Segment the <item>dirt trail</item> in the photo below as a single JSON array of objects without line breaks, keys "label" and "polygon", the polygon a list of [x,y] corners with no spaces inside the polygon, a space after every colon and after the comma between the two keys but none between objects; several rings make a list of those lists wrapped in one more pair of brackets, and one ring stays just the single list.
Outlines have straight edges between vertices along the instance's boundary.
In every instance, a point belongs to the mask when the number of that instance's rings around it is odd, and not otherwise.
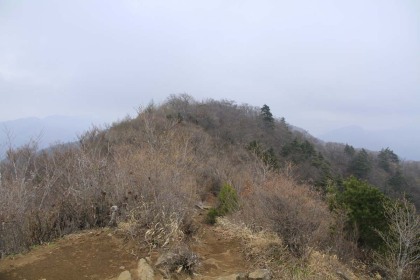
[{"label": "dirt trail", "polygon": [[202,259],[201,264],[197,272],[199,274],[194,278],[199,279],[213,279],[222,276],[226,276],[237,273],[249,271],[249,266],[242,256],[240,241],[225,235],[222,229],[213,226],[203,225],[200,239],[197,243],[192,246],[193,251],[199,254]]},{"label": "dirt trail", "polygon": [[[130,253],[132,249],[122,238],[115,235],[111,229],[102,229],[72,234],[50,244],[38,246],[26,254],[7,258],[0,261],[0,280],[78,280],[82,279],[93,280],[115,279],[125,269],[129,270],[137,267],[137,258]],[[225,276],[235,273],[248,271],[247,263],[242,258],[239,241],[225,236],[221,228],[200,223],[200,229],[196,240],[191,247],[201,258],[201,264],[194,279],[215,279],[220,276]]]},{"label": "dirt trail", "polygon": [[28,253],[23,255],[19,255],[0,260],[0,280],[39,280],[43,279],[50,280],[66,280],[87,279],[98,280],[108,279],[116,276],[122,271],[122,267],[135,267],[137,262],[134,256],[129,253],[130,248],[126,246],[122,238],[119,238],[112,234],[113,230],[103,230],[87,231],[80,233],[67,236],[52,243],[36,247]]}]

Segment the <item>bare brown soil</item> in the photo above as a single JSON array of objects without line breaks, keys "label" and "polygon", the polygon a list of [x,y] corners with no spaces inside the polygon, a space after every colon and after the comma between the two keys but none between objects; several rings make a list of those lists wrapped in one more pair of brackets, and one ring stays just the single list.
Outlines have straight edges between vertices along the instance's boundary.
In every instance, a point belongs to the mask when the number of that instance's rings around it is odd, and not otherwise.
[{"label": "bare brown soil", "polygon": [[[86,231],[76,234],[72,234],[54,242],[33,248],[28,254],[10,256],[0,261],[0,280],[78,280],[82,279],[93,280],[116,279],[120,272],[136,268],[138,258],[131,252],[135,249],[126,243],[122,237],[115,234],[113,230],[107,229]],[[196,240],[192,244],[191,249],[200,256],[200,264],[194,279],[211,279],[236,273],[249,271],[249,266],[242,258],[240,241],[225,235],[222,229],[216,226],[201,224]]]},{"label": "bare brown soil", "polygon": [[118,275],[124,269],[134,268],[137,262],[135,256],[130,253],[130,248],[123,239],[114,235],[112,230],[105,230],[86,231],[81,233],[70,235],[55,242],[36,247],[28,253],[23,255],[10,256],[0,261],[0,280],[39,280],[43,279],[50,280],[66,280],[87,279],[98,280],[109,279]]},{"label": "bare brown soil", "polygon": [[243,258],[241,250],[241,244],[239,240],[225,235],[221,228],[212,226],[204,225],[202,228],[200,239],[192,248],[194,252],[198,253],[201,258],[201,264],[197,270],[198,275],[197,279],[212,279],[212,277],[217,277],[230,275],[236,273],[245,272],[249,271],[249,265]]}]

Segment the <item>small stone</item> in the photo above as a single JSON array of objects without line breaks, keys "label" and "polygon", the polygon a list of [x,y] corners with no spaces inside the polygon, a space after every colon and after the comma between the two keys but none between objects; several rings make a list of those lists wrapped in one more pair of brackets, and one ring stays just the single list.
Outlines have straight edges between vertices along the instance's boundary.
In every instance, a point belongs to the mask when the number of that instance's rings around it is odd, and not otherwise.
[{"label": "small stone", "polygon": [[139,260],[137,271],[138,278],[141,280],[154,280],[154,272],[152,268],[146,261],[143,257],[142,259]]},{"label": "small stone", "polygon": [[118,278],[117,280],[132,280],[131,275],[132,274],[128,271],[126,270],[122,272],[121,273]]},{"label": "small stone", "polygon": [[270,272],[268,269],[259,269],[253,272],[248,275],[248,279],[253,280],[269,280],[271,279]]},{"label": "small stone", "polygon": [[126,268],[124,266],[120,266],[119,269],[124,270]]}]

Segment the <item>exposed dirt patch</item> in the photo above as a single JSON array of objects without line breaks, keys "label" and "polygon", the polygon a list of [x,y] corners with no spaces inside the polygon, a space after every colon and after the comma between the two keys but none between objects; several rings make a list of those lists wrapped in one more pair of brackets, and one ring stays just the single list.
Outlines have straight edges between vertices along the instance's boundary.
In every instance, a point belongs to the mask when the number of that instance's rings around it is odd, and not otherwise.
[{"label": "exposed dirt patch", "polygon": [[[132,270],[136,268],[138,258],[130,252],[135,251],[133,246],[127,244],[123,237],[116,235],[112,229],[102,229],[100,230],[91,230],[69,235],[52,243],[36,247],[27,254],[9,257],[0,261],[0,280],[78,280],[82,279],[93,280],[107,280],[116,279],[123,270]],[[237,273],[249,271],[249,263],[244,260],[241,250],[240,240],[225,234],[222,227],[208,225],[203,223],[204,216],[207,210],[198,210],[193,218],[199,228],[195,240],[191,244],[191,249],[200,256],[201,262],[197,272],[192,278],[197,279],[212,279]],[[154,251],[151,257],[154,262],[158,256]],[[178,275],[177,279],[184,279],[188,276]],[[140,257],[147,257],[146,252]]]},{"label": "exposed dirt patch", "polygon": [[67,236],[53,243],[37,247],[27,254],[7,258],[0,261],[0,280],[41,280],[39,279],[53,280],[57,279],[64,280],[89,279],[109,279],[119,274],[122,270],[122,265],[126,269],[130,269],[136,267],[136,257],[130,253],[131,248],[120,238],[113,234],[113,231],[104,229],[84,232]]},{"label": "exposed dirt patch", "polygon": [[197,279],[210,279],[210,277],[215,277],[231,275],[231,274],[249,271],[249,265],[244,259],[241,250],[241,244],[239,240],[225,235],[222,229],[214,226],[203,225],[200,235],[201,235],[198,241],[192,247],[193,251],[199,254],[201,258],[201,265],[197,272],[199,275]]},{"label": "exposed dirt patch", "polygon": [[[200,263],[194,279],[214,279],[218,277],[231,275],[237,273],[246,272],[250,270],[250,265],[245,259],[242,250],[243,248],[239,239],[229,234],[220,226],[212,226],[205,223],[207,213],[209,206],[201,210],[196,209],[193,219],[195,223],[199,225],[199,229],[196,234],[195,241],[192,242],[191,249],[200,256]],[[211,199],[207,198],[206,205],[215,205],[215,201],[211,201]]]}]

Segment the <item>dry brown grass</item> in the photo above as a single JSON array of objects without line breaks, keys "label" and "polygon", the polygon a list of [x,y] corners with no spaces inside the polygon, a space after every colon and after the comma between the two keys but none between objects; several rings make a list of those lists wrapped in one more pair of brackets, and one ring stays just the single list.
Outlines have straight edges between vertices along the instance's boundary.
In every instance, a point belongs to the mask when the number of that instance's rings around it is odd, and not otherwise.
[{"label": "dry brown grass", "polygon": [[354,263],[353,265],[355,269],[350,269],[348,264],[342,263],[336,255],[326,253],[316,250],[311,250],[305,261],[292,254],[287,248],[282,240],[276,233],[265,230],[258,231],[252,230],[243,223],[240,224],[232,222],[231,219],[223,217],[217,219],[217,224],[220,229],[227,238],[238,238],[242,241],[243,247],[243,253],[248,260],[254,263],[255,267],[269,268],[272,272],[275,279],[308,279],[321,280],[326,279],[337,280],[344,279],[343,276],[350,280],[363,279],[371,279],[366,276],[366,267],[360,267],[363,265]]},{"label": "dry brown grass", "polygon": [[247,225],[254,227],[261,227],[269,229],[276,232],[282,237],[285,244],[289,250],[300,257],[304,257],[309,253],[312,248],[325,248],[330,243],[330,226],[335,222],[326,205],[315,191],[311,190],[310,186],[302,185],[283,175],[275,174],[270,174],[263,182],[257,185],[249,184],[247,192],[243,200],[243,208],[240,215]]},{"label": "dry brown grass", "polygon": [[[179,125],[154,112],[145,112],[131,122],[127,120],[105,131],[93,129],[81,137],[79,146],[60,146],[47,153],[38,154],[36,150],[29,147],[23,149],[10,151],[8,159],[0,165],[2,176],[0,190],[0,218],[3,224],[0,230],[1,239],[0,250],[7,254],[17,252],[34,244],[38,244],[80,229],[107,225],[110,206],[117,205],[120,209],[119,220],[135,217],[137,225],[143,228],[149,235],[141,237],[142,242],[153,243],[157,246],[162,246],[177,239],[175,231],[188,230],[188,213],[197,198],[197,181],[193,170],[203,165],[208,154],[208,138],[201,130]],[[169,242],[166,236],[171,236]]]},{"label": "dry brown grass", "polygon": [[[194,231],[191,219],[191,213],[195,203],[210,193],[216,194],[224,182],[232,185],[239,195],[240,210],[234,214],[235,219],[244,223],[236,225],[221,219],[220,223],[228,234],[234,234],[244,240],[244,252],[248,259],[252,259],[257,266],[270,266],[279,275],[293,279],[303,279],[307,277],[330,277],[320,272],[329,270],[334,263],[329,254],[349,255],[351,245],[343,238],[340,220],[331,214],[322,198],[310,185],[300,184],[293,180],[293,172],[286,167],[284,173],[271,171],[263,162],[244,149],[244,143],[234,143],[222,135],[211,135],[193,122],[187,122],[173,116],[175,106],[187,119],[189,107],[184,102],[155,108],[151,107],[144,109],[135,119],[127,119],[104,130],[94,128],[81,137],[79,145],[57,147],[48,152],[38,153],[35,148],[10,151],[8,159],[0,164],[1,179],[0,192],[0,218],[2,225],[0,232],[0,250],[7,254],[21,251],[33,244],[38,244],[81,229],[106,226],[109,220],[109,207],[116,204],[119,209],[118,222],[123,222],[118,229],[142,248],[155,249],[167,249],[176,248],[183,244]],[[316,252],[329,252],[324,259],[319,256]],[[242,136],[252,137],[252,129]],[[205,122],[203,118],[195,122]]]},{"label": "dry brown grass", "polygon": [[243,252],[246,258],[254,263],[256,267],[266,267],[272,262],[279,258],[282,258],[288,254],[285,246],[279,236],[273,232],[263,230],[255,232],[242,223],[241,224],[233,223],[230,219],[223,217],[217,219],[217,224],[223,232],[223,235],[232,238],[238,238],[241,240],[243,247]]}]

